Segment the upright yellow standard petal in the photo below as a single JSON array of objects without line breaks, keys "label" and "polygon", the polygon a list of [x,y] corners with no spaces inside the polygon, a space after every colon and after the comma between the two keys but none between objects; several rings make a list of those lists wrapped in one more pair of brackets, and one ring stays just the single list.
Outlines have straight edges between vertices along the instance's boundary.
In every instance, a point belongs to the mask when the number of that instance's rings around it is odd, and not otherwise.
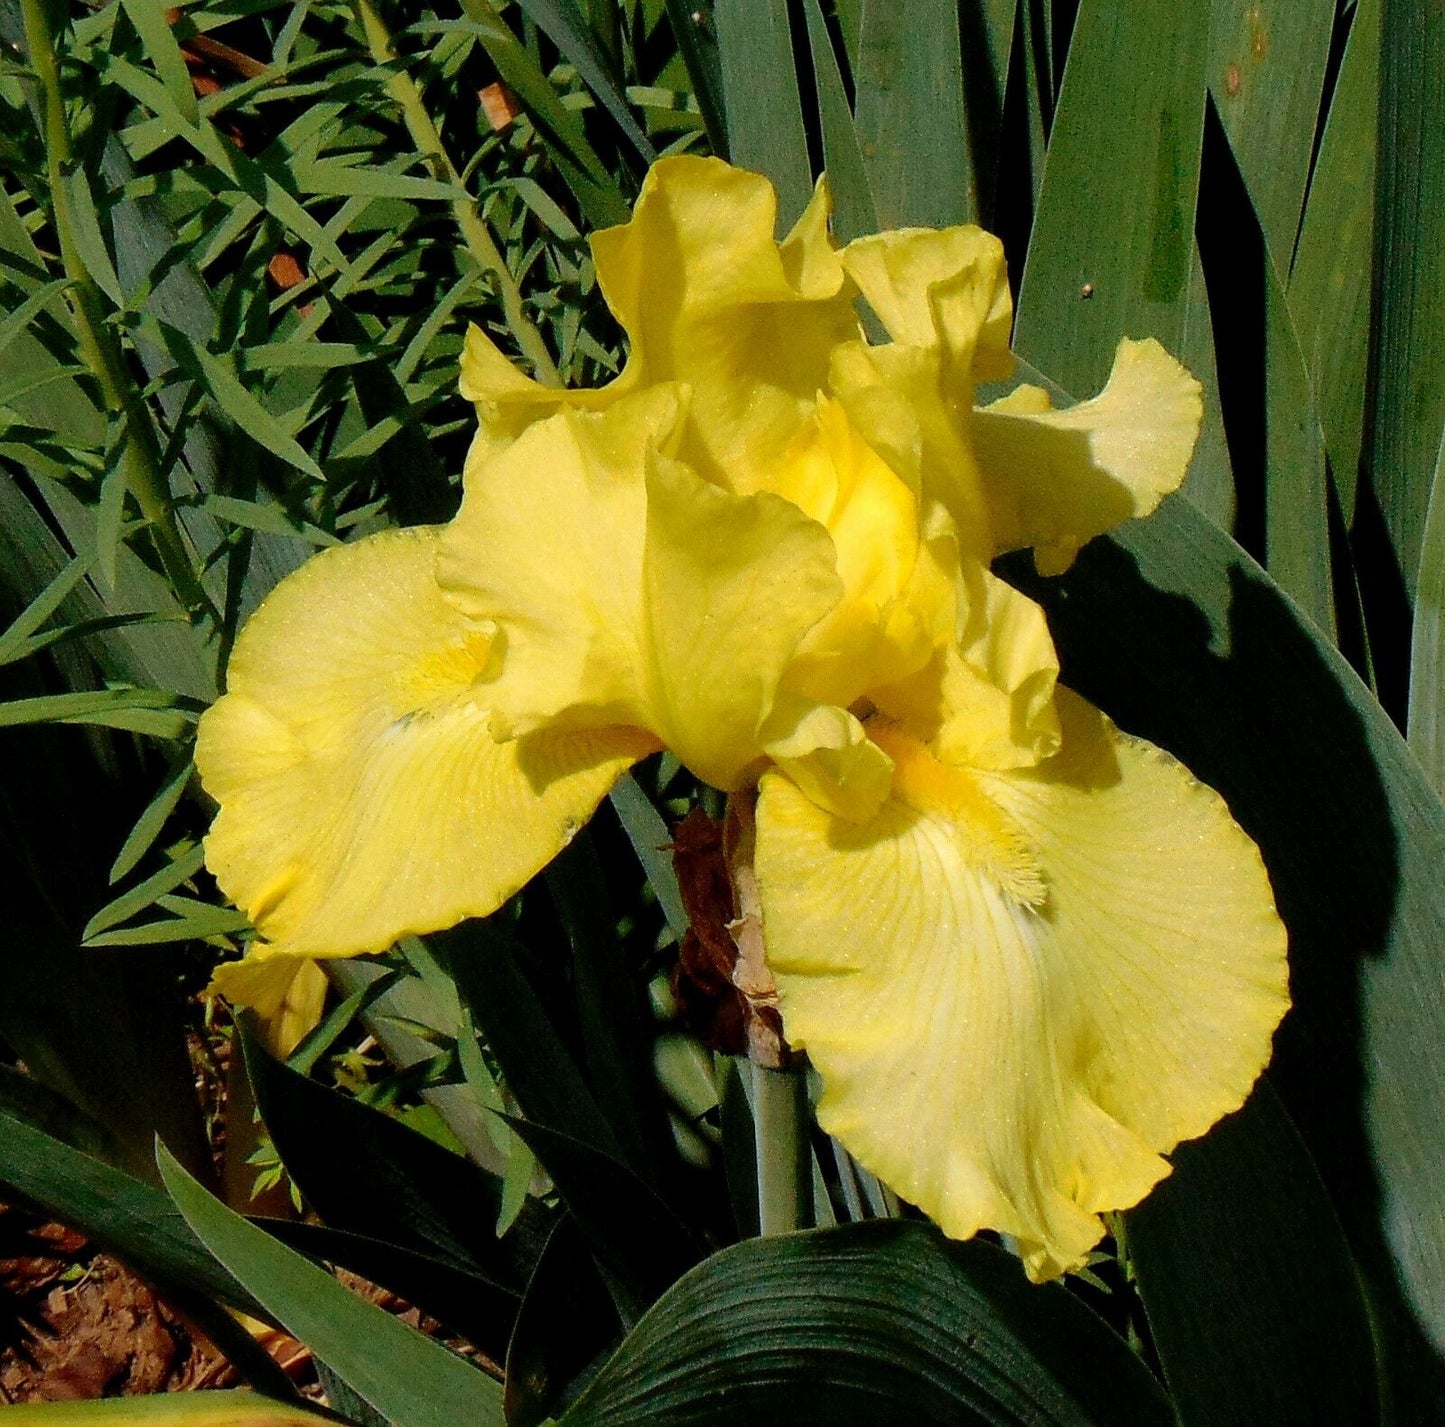
[{"label": "upright yellow standard petal", "polygon": [[618,379],[602,389],[559,391],[523,378],[478,329],[469,334],[462,367],[463,393],[477,404],[481,426],[472,463],[488,460],[530,424],[563,408],[598,410],[655,383],[681,382],[693,389],[690,419],[680,455],[709,480],[744,494],[764,488],[826,381],[831,349],[858,333],[852,290],[827,233],[828,197],[822,185],[792,232],[780,245],[776,238],[776,195],[768,179],[712,159],[675,155],[650,168],[630,223],[596,233],[592,240],[599,286],[630,341],[627,365]]},{"label": "upright yellow standard petal", "polygon": [[918,229],[895,230],[858,239],[843,249],[843,264],[895,343],[908,347],[937,348],[945,355],[955,381],[968,384],[1006,379],[1013,371],[1013,358],[1008,346],[1013,312],[1002,243],[994,236],[973,225],[940,230]]},{"label": "upright yellow standard petal", "polygon": [[653,745],[632,730],[553,734],[499,747],[487,730],[498,653],[491,628],[468,618],[443,598],[434,577],[438,530],[417,528],[389,532],[320,553],[277,587],[245,626],[230,660],[227,693],[202,717],[196,759],[205,788],[221,806],[206,844],[207,862],[225,893],[252,919],[266,944],[295,956],[345,955],[384,949],[403,933],[434,930],[495,909],[562,848],[624,769]]},{"label": "upright yellow standard petal", "polygon": [[1287,1006],[1285,938],[1258,853],[1217,796],[1158,748],[1119,733],[1085,702],[1060,691],[1063,751],[1033,769],[985,774],[942,764],[902,734],[875,734],[895,763],[894,793],[871,823],[860,826],[822,811],[779,774],[764,777],[757,817],[757,857],[767,944],[789,1039],[807,1049],[823,1080],[819,1118],[857,1157],[957,1238],[988,1227],[1014,1236],[1035,1279],[1078,1266],[1102,1234],[1101,1212],[1132,1206],[1169,1170],[1161,1155],[1240,1105],[1268,1058],[1273,1031]]},{"label": "upright yellow standard petal", "polygon": [[481,625],[495,621],[505,646],[505,676],[491,693],[499,735],[523,734],[545,726],[576,729],[621,724],[648,730],[706,782],[727,789],[738,787],[762,756],[761,731],[774,706],[781,677],[804,635],[841,597],[833,544],[823,527],[778,495],[732,495],[654,449],[672,427],[666,389],[652,389],[597,415],[565,412],[534,426],[469,482],[462,510],[442,541],[438,575],[456,606]]},{"label": "upright yellow standard petal", "polygon": [[1165,495],[1179,488],[1187,471],[1203,416],[1200,384],[1153,339],[1121,342],[1108,384],[1097,397],[1062,410],[1052,410],[1047,393],[1027,385],[973,415],[973,438],[987,489],[998,550],[1033,547],[1042,573],[1061,573],[1086,541],[1129,519],[1150,514]]}]

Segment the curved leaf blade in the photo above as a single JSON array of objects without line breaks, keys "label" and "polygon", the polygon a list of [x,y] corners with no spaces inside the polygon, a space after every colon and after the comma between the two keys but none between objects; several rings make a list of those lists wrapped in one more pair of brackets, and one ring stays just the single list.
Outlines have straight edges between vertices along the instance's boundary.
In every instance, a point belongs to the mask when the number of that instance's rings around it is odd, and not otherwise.
[{"label": "curved leaf blade", "polygon": [[1003,1423],[1161,1425],[1174,1421],[1169,1402],[1140,1359],[1094,1314],[1060,1285],[1031,1286],[1012,1256],[984,1242],[952,1243],[917,1222],[882,1221],[740,1243],[710,1258],[673,1287],[649,1312],[562,1420],[562,1427],[611,1427],[662,1420],[674,1427],[769,1427],[826,1421],[836,1427],[902,1421],[918,1424]]},{"label": "curved leaf blade", "polygon": [[318,1355],[365,1401],[397,1427],[454,1427],[458,1423],[503,1427],[500,1385],[430,1338],[348,1291],[330,1274],[274,1240],[213,1197],[160,1146],[157,1160],[169,1194],[194,1233],[272,1316]]}]

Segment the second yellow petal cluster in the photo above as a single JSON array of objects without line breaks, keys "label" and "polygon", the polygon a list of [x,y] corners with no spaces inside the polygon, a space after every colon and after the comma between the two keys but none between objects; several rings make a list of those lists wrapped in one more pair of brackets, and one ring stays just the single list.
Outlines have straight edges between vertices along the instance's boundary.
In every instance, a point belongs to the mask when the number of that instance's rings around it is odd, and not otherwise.
[{"label": "second yellow petal cluster", "polygon": [[[461,382],[480,419],[458,516],[448,527],[397,531],[324,552],[277,588],[238,638],[227,693],[202,721],[197,764],[220,808],[206,856],[222,887],[257,925],[257,946],[221,979],[232,995],[295,1016],[316,997],[311,958],[380,951],[400,936],[491,913],[561,849],[627,766],[667,747],[702,781],[756,803],[756,865],[766,947],[788,1037],[821,1073],[820,1121],[864,1163],[958,1237],[989,1227],[1012,1236],[1035,1278],[1079,1266],[1103,1232],[1100,1214],[1134,1204],[1169,1169],[1163,1155],[1244,1101],[1288,1002],[1284,936],[1258,852],[1214,792],[1063,688],[1043,612],[990,571],[1000,551],[1031,546],[1044,570],[1062,570],[1088,539],[1153,507],[1181,483],[1201,420],[1198,384],[1153,341],[1123,341],[1104,392],[1064,410],[1027,385],[980,409],[974,388],[1009,376],[1010,301],[1000,245],[977,228],[889,233],[834,248],[824,187],[781,243],[768,182],[714,160],[674,157],[653,167],[630,223],[594,238],[599,284],[631,342],[627,367],[609,387],[565,391],[533,383],[477,330],[469,335]],[[890,340],[866,341],[857,314],[865,301]]]}]

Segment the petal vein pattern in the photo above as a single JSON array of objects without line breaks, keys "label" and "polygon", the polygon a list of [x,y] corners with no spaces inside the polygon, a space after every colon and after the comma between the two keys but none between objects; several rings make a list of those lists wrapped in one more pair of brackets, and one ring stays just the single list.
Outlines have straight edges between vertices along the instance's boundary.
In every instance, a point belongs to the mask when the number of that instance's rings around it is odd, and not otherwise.
[{"label": "petal vein pattern", "polygon": [[495,909],[561,849],[624,770],[653,745],[631,729],[543,734],[502,746],[487,731],[493,632],[447,603],[434,580],[438,530],[415,528],[387,532],[319,554],[278,586],[244,628],[229,665],[228,691],[200,721],[196,761],[205,787],[221,806],[207,841],[207,862],[224,891],[254,922],[267,945],[291,955],[328,956],[382,950],[407,932],[435,930]]},{"label": "petal vein pattern", "polygon": [[977,773],[939,766],[919,744],[908,758],[896,742],[894,793],[874,820],[862,826],[828,815],[776,774],[764,777],[758,811],[758,866],[768,947],[789,1038],[807,1049],[824,1081],[819,1120],[873,1170],[958,1238],[989,1227],[1014,1236],[1035,1279],[1078,1267],[1103,1233],[1099,1213],[1134,1205],[1169,1168],[1162,1155],[1241,1104],[1268,1057],[1273,1031],[1287,1006],[1285,937],[1257,851],[1219,799],[1161,750],[1116,732],[1090,705],[1061,689],[1063,751],[1033,769]]}]

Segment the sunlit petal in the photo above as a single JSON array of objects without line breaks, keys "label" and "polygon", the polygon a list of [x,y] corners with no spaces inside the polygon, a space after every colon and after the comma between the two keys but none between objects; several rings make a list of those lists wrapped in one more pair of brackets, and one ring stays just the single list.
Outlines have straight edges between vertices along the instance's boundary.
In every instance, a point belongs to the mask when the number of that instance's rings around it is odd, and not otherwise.
[{"label": "sunlit petal", "polygon": [[1063,410],[1051,410],[1047,394],[1037,387],[1024,386],[973,416],[973,438],[987,490],[999,550],[1033,546],[1041,572],[1057,573],[1066,568],[1083,543],[1128,519],[1150,514],[1165,495],[1179,488],[1187,471],[1203,416],[1200,384],[1153,339],[1121,342],[1108,384],[1098,396]]},{"label": "sunlit petal", "polygon": [[505,675],[492,694],[499,734],[518,734],[546,726],[580,728],[624,723],[648,730],[705,781],[722,788],[735,788],[761,757],[760,729],[772,710],[781,677],[805,633],[841,598],[834,547],[825,529],[785,499],[765,493],[742,497],[719,488],[653,448],[669,427],[665,392],[654,388],[601,414],[565,413],[531,428],[469,484],[462,510],[443,540],[438,574],[450,597],[474,622],[499,624],[505,645]]},{"label": "sunlit petal", "polygon": [[1231,820],[1222,800],[1156,747],[1118,733],[1084,701],[1060,691],[1063,752],[1034,769],[990,774],[946,767],[900,735],[880,739],[896,763],[894,794],[869,825],[829,816],[777,773],[764,778],[756,823],[766,938],[790,1041],[805,1046],[823,1078],[819,1120],[872,1169],[956,1237],[992,1227],[1017,1239],[1033,1277],[1079,1265],[1102,1232],[1099,1213],[1133,1205],[1169,1168],[1161,1155],[1241,1104],[1269,1055],[1272,1033],[1287,1006],[1285,937],[1256,848]]},{"label": "sunlit petal", "polygon": [[315,959],[260,948],[236,962],[220,963],[213,973],[210,991],[224,996],[232,1005],[252,1008],[258,1019],[261,1041],[274,1056],[285,1059],[321,1020],[328,981]]},{"label": "sunlit petal", "polygon": [[801,218],[781,245],[776,238],[777,197],[767,179],[712,159],[677,155],[655,163],[644,181],[631,222],[592,236],[599,286],[630,341],[627,364],[619,379],[596,391],[548,389],[520,375],[480,330],[470,332],[463,360],[463,392],[477,404],[481,426],[473,461],[488,460],[531,423],[563,408],[598,410],[653,383],[681,382],[693,389],[690,416],[680,455],[709,480],[743,494],[762,489],[814,404],[816,393],[825,385],[832,348],[859,333],[852,290],[827,233],[829,195],[821,183]]},{"label": "sunlit petal", "polygon": [[319,956],[382,950],[404,933],[437,929],[494,910],[563,847],[624,769],[654,745],[633,731],[603,730],[582,734],[542,733],[520,744],[496,745],[488,730],[488,701],[498,655],[491,628],[468,618],[444,599],[434,580],[437,530],[417,528],[389,532],[318,554],[274,590],[238,638],[228,671],[228,692],[201,720],[196,761],[206,788],[221,806],[207,842],[207,862],[225,893],[250,916],[266,942],[289,953]]},{"label": "sunlit petal", "polygon": [[1002,244],[995,236],[971,225],[940,230],[916,229],[895,230],[855,240],[842,251],[844,265],[895,343],[914,348],[940,348],[960,384],[1007,379],[1014,367],[1008,344],[1012,321],[1012,305]]}]

